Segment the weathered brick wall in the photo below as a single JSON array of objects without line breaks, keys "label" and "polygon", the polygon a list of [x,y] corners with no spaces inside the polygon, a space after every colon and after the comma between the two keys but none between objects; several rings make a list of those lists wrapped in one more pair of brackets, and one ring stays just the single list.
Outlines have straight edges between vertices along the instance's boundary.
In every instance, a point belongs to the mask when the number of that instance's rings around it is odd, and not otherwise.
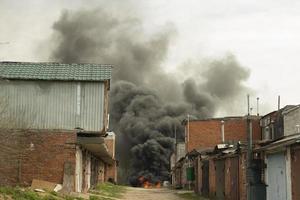
[{"label": "weathered brick wall", "polygon": [[[213,147],[218,144],[222,143],[221,128],[221,123],[222,119],[211,119],[213,120],[190,121],[189,126],[189,138],[186,145],[187,147],[187,152],[193,151],[193,149]],[[247,126],[245,118],[224,118],[224,129],[225,141],[247,141]],[[259,119],[252,119],[253,140],[260,140],[261,136],[261,130],[259,124]]]},{"label": "weathered brick wall", "polygon": [[75,164],[75,148],[76,134],[73,132],[63,131],[19,130],[1,130],[0,133],[1,140],[0,141],[0,185],[14,185],[18,184],[27,186],[30,185],[33,179],[39,179],[57,183],[63,183],[64,165],[65,162],[69,162]]},{"label": "weathered brick wall", "polygon": [[111,177],[116,183],[117,181],[117,163],[115,162],[114,161],[113,165],[107,165],[106,168],[107,171],[105,175],[106,175],[105,180],[106,181],[108,181]]},{"label": "weathered brick wall", "polygon": [[[106,165],[105,170],[106,170],[105,175],[105,181],[108,181],[109,178],[111,178],[115,181],[117,182],[117,163],[115,160],[114,163],[111,165]],[[115,135],[113,134],[109,135],[105,138],[105,143],[108,149],[108,151],[112,156],[114,160],[115,158]]]},{"label": "weathered brick wall", "polygon": [[105,138],[105,143],[108,149],[108,152],[112,155],[113,159],[115,155],[114,156],[115,152],[115,140],[111,138]]},{"label": "weathered brick wall", "polygon": [[193,150],[193,149],[210,147],[214,147],[216,144],[221,143],[221,130],[220,121],[214,120],[209,120],[205,121],[191,121],[189,124],[189,138],[187,144],[187,152],[189,152]]}]

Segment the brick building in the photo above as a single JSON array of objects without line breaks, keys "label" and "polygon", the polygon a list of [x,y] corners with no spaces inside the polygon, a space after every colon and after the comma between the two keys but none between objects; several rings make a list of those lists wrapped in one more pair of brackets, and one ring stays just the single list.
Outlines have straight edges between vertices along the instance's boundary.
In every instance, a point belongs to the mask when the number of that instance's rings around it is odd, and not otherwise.
[{"label": "brick building", "polygon": [[[194,167],[195,173],[195,181],[188,182],[189,188],[193,187],[195,192],[208,197],[220,199],[246,199],[246,154],[242,151],[240,147],[246,148],[247,140],[247,116],[243,117],[232,117],[216,118],[201,120],[184,121],[185,129],[185,142],[187,155],[194,151],[198,152],[198,157],[186,160],[187,165]],[[251,116],[251,132],[254,143],[260,142],[261,138],[260,117],[256,116]],[[227,183],[234,183],[233,185]]]},{"label": "brick building", "polygon": [[[216,118],[201,120],[192,120],[184,122],[185,128],[185,132],[186,154],[194,149],[202,149],[214,147],[218,144],[223,143],[235,143],[239,141],[244,142],[247,140],[247,135],[246,129],[247,131],[246,117],[226,117],[222,118]],[[252,116],[252,130],[253,140],[256,141],[261,140],[261,132],[259,122],[260,118],[256,116]],[[224,141],[221,140],[224,139]]]},{"label": "brick building", "polygon": [[105,143],[105,138],[108,125],[108,95],[110,84],[112,66],[108,65],[88,64],[31,63],[21,62],[0,62],[0,69],[0,147],[0,185],[30,185],[33,179],[37,179],[62,184],[64,190],[69,191],[84,192],[98,183],[102,176],[104,182],[108,166],[114,166],[114,157],[109,151],[109,149]]}]

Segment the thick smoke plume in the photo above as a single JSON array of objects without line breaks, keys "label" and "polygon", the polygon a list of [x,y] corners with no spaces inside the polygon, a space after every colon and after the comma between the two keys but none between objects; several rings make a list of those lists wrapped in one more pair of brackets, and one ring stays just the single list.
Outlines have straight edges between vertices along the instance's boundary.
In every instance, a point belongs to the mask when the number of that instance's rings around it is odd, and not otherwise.
[{"label": "thick smoke plume", "polygon": [[[179,137],[183,138],[183,129],[181,122],[189,114],[199,118],[204,118],[213,116],[220,106],[244,93],[246,89],[242,84],[249,77],[249,72],[240,66],[233,56],[227,56],[223,59],[210,61],[205,64],[192,64],[177,72],[177,76],[169,76],[162,67],[167,55],[170,42],[175,40],[176,31],[173,25],[168,24],[155,34],[146,37],[141,21],[135,18],[110,14],[101,9],[92,10],[64,11],[59,19],[53,24],[54,34],[53,39],[56,45],[51,55],[52,60],[67,63],[105,63],[114,64],[114,68],[110,101],[111,127],[117,134],[117,153],[119,157],[121,170],[131,184],[136,184],[138,177],[145,176],[153,181],[168,180],[169,158],[174,146],[174,132],[175,128]],[[182,78],[186,71],[198,72]]]}]

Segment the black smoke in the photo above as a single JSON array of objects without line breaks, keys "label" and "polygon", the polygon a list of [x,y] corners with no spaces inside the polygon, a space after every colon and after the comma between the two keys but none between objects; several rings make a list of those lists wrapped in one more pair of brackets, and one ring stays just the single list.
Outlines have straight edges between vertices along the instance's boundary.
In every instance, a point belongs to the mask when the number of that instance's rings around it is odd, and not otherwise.
[{"label": "black smoke", "polygon": [[[52,41],[56,44],[51,54],[51,60],[67,63],[108,63],[114,65],[113,77],[110,98],[110,105],[111,127],[117,134],[117,153],[123,177],[134,185],[140,176],[144,176],[154,181],[168,179],[169,160],[174,144],[174,131],[176,130],[179,138],[183,138],[183,128],[181,123],[189,113],[198,118],[212,117],[221,105],[225,106],[224,102],[228,102],[248,90],[242,84],[249,76],[249,71],[239,65],[234,56],[226,56],[222,59],[209,61],[205,64],[197,63],[182,67],[171,76],[165,72],[163,64],[167,58],[170,42],[175,40],[176,30],[173,25],[168,24],[152,35],[146,34],[144,30],[142,21],[137,18],[129,17],[125,15],[115,15],[107,10],[98,8],[93,10],[63,11],[60,18],[53,24],[54,34]],[[190,74],[186,71],[195,72]]]}]

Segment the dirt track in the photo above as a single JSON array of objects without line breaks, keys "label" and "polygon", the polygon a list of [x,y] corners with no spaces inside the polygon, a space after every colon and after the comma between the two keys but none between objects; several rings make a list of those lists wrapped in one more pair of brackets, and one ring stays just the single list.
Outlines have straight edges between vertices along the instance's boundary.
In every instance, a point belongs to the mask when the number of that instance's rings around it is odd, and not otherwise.
[{"label": "dirt track", "polygon": [[175,195],[176,191],[171,190],[167,189],[153,189],[135,188],[128,188],[122,199],[123,200],[183,200],[177,196]]}]

